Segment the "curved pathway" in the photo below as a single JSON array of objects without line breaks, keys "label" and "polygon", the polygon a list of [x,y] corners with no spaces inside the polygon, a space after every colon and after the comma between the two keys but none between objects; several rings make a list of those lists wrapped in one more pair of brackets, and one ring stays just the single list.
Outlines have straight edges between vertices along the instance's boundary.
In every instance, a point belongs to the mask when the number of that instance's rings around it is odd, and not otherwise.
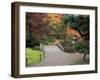
[{"label": "curved pathway", "polygon": [[32,67],[37,66],[55,66],[68,65],[73,64],[83,59],[83,54],[75,53],[67,53],[62,51],[56,46],[44,46],[44,50],[45,54],[44,59],[39,62],[41,63],[31,65]]}]

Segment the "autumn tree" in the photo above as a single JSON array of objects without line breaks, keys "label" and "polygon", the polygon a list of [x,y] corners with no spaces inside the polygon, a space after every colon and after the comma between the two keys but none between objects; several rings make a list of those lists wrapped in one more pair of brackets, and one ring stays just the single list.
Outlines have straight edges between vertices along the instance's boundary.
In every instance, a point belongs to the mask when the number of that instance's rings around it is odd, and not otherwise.
[{"label": "autumn tree", "polygon": [[85,60],[85,57],[88,52],[89,54],[89,15],[77,15],[73,14],[75,15],[71,14],[65,14],[62,19],[64,20],[62,20],[65,25],[68,26],[73,29],[77,31],[78,31],[78,32],[81,36],[83,38],[83,42],[80,44],[79,42],[76,46],[76,50],[77,49],[82,52],[85,53],[84,56],[83,60]]},{"label": "autumn tree", "polygon": [[65,25],[70,26],[70,28],[71,28],[79,32],[79,33],[84,40],[89,40],[89,16],[87,15],[75,15],[69,14],[65,14],[63,17],[63,21]]},{"label": "autumn tree", "polygon": [[43,13],[26,13],[26,47],[34,47],[34,45],[39,45],[39,41],[41,37],[42,38],[43,35],[49,32],[48,31],[48,30],[46,26],[48,24],[44,22],[44,18],[45,18],[47,14]]},{"label": "autumn tree", "polygon": [[50,31],[51,35],[54,35],[56,39],[57,38],[60,38],[62,33],[63,32],[61,27],[62,27],[61,21],[63,14],[49,13],[46,18],[45,21],[48,22],[48,27],[50,27]]}]

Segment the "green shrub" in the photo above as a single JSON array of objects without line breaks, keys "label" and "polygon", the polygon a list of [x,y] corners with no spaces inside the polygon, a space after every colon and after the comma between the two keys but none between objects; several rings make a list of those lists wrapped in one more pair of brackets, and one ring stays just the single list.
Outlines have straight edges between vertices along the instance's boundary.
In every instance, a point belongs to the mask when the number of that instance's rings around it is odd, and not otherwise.
[{"label": "green shrub", "polygon": [[46,45],[50,44],[54,41],[55,37],[53,36],[44,35],[42,39],[41,38],[41,43],[45,44]]},{"label": "green shrub", "polygon": [[76,50],[77,51],[81,53],[83,53],[87,52],[88,54],[89,50],[89,45],[88,41],[82,41],[84,42],[79,42],[77,43],[75,48]]},{"label": "green shrub", "polygon": [[26,34],[26,48],[29,48],[27,47],[32,48],[36,46],[39,46],[40,42],[40,40],[30,33],[28,31]]},{"label": "green shrub", "polygon": [[37,45],[32,48],[35,50],[40,50],[39,46]]},{"label": "green shrub", "polygon": [[73,47],[71,46],[68,46],[64,47],[64,49],[65,52],[73,53],[74,51]]},{"label": "green shrub", "polygon": [[68,40],[64,40],[62,44],[63,48],[64,46],[64,51],[66,52],[73,53],[75,51],[73,47],[71,39],[66,39]]}]

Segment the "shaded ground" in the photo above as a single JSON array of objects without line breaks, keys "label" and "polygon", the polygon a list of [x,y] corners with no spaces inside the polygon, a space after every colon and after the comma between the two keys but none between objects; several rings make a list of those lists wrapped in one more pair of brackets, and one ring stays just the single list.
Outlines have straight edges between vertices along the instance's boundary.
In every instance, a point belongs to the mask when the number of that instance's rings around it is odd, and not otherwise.
[{"label": "shaded ground", "polygon": [[[76,63],[80,61],[82,61],[83,57],[83,54],[77,53],[67,53],[62,51],[56,46],[45,46],[44,49],[45,54],[44,59],[41,60],[40,63],[31,65],[30,67],[39,66],[56,66],[67,65],[71,65]],[[88,56],[87,57],[88,59]]]}]

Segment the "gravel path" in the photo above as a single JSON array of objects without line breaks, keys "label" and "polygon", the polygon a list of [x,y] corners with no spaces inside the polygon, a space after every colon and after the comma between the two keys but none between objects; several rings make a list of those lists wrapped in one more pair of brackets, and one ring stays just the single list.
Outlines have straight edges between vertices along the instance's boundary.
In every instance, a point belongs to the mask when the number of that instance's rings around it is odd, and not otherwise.
[{"label": "gravel path", "polygon": [[31,65],[32,67],[37,66],[55,66],[68,65],[73,64],[83,59],[83,54],[75,53],[66,53],[62,51],[56,46],[46,46],[44,47],[45,55],[43,61],[42,59],[40,63]]}]

